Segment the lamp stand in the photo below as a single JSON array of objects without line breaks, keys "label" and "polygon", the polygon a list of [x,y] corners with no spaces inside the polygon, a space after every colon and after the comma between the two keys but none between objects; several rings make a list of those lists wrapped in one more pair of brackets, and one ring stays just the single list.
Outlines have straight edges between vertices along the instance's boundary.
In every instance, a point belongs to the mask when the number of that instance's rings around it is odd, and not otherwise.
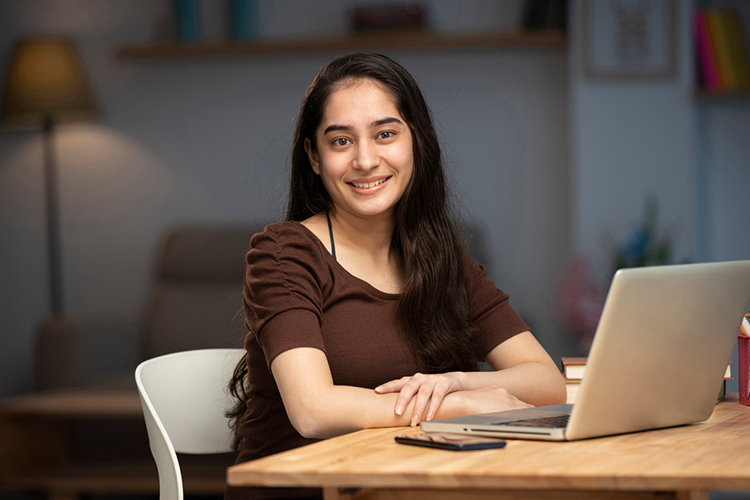
[{"label": "lamp stand", "polygon": [[54,126],[52,117],[46,116],[43,128],[44,160],[45,194],[47,225],[48,262],[50,296],[50,309],[53,316],[61,315],[63,311],[62,272],[59,215],[58,179],[54,150]]}]

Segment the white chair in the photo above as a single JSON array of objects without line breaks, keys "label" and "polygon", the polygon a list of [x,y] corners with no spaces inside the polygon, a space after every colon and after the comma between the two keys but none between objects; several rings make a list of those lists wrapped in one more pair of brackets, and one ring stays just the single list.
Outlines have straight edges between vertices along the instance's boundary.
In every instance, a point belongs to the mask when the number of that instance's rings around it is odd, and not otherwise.
[{"label": "white chair", "polygon": [[161,500],[183,500],[183,485],[181,469],[176,453],[197,454],[225,453],[231,451],[232,432],[224,412],[234,404],[234,400],[227,390],[227,386],[237,362],[246,352],[242,349],[204,349],[164,355],[142,362],[134,372],[144,414],[151,451],[157,465]]}]

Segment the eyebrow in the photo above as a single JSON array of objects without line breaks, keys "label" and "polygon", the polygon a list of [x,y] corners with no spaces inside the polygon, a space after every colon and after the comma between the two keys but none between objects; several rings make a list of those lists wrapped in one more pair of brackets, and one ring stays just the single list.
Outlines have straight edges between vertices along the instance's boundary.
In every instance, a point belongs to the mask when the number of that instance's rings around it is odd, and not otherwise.
[{"label": "eyebrow", "polygon": [[[394,117],[387,117],[375,121],[370,124],[370,128],[392,123],[397,123],[403,125],[403,121],[398,118]],[[337,131],[351,131],[352,127],[344,125],[332,124],[325,129],[323,134],[325,135],[330,132]]]}]

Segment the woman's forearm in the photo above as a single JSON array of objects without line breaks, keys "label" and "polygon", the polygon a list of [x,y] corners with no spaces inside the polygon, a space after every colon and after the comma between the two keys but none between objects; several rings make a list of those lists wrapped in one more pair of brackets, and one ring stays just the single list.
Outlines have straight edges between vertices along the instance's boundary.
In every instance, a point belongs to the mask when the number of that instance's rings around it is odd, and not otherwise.
[{"label": "woman's forearm", "polygon": [[[403,426],[429,418],[424,404],[430,399],[429,393],[422,399],[409,396],[405,398],[399,389],[377,392],[370,389],[333,384],[325,355],[317,349],[301,348],[283,352],[272,363],[272,369],[291,423],[301,435],[311,438],[326,438],[365,428]],[[552,361],[546,362],[525,362],[494,372],[454,373],[461,381],[461,387],[455,387],[444,396],[432,418],[441,418],[503,410],[522,406],[524,402],[535,405],[551,404],[564,401],[565,395],[564,381]],[[398,405],[403,411],[396,411],[398,397],[404,398]]]},{"label": "woman's forearm", "polygon": [[[414,397],[408,404],[402,414],[396,414],[394,407],[398,393],[378,394],[369,389],[347,386],[333,386],[322,392],[318,392],[314,398],[305,398],[287,406],[289,416],[293,425],[302,436],[310,438],[324,439],[367,428],[405,426],[410,425],[415,403]],[[520,407],[518,399],[507,389],[491,384],[477,389],[453,392],[445,396],[436,414],[435,419],[506,410]]]},{"label": "woman's forearm", "polygon": [[462,389],[469,391],[492,385],[504,388],[519,399],[535,406],[564,403],[566,399],[565,381],[557,367],[549,363],[543,362],[534,362],[517,365],[503,370],[475,372],[457,372],[453,374],[461,381]]},{"label": "woman's forearm", "polygon": [[565,381],[557,365],[529,331],[514,336],[497,346],[486,355],[485,359],[495,371],[491,372],[474,372],[460,374],[463,390],[470,390],[490,384],[494,384],[504,388],[523,401],[536,406],[564,403],[566,399]]},{"label": "woman's forearm", "polygon": [[[378,394],[369,389],[347,386],[332,386],[324,391],[317,391],[314,397],[297,399],[293,402],[284,402],[291,421],[296,430],[305,437],[323,439],[366,428],[409,426],[415,400],[410,401],[401,415],[395,413],[394,408],[398,393]],[[474,406],[468,405],[466,396],[459,393],[452,393],[445,398],[435,418],[445,418],[473,413]]]}]

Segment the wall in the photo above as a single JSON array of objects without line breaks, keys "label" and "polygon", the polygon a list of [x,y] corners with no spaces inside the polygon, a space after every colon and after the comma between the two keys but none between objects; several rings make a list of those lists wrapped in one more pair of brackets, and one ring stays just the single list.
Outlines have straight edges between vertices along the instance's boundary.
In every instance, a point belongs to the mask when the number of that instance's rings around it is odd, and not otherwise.
[{"label": "wall", "polygon": [[700,174],[704,181],[699,192],[705,197],[706,209],[702,215],[705,219],[699,227],[701,238],[699,245],[701,259],[719,261],[749,259],[750,255],[750,160],[747,143],[750,138],[750,98],[700,102],[698,106],[699,123],[696,142],[704,148],[699,150],[701,155]]},{"label": "wall", "polygon": [[[52,33],[73,36],[88,68],[101,113],[98,123],[59,127],[56,139],[60,180],[65,305],[71,315],[137,322],[144,303],[159,239],[165,229],[176,224],[242,224],[254,220],[268,221],[280,218],[290,138],[300,98],[315,73],[333,54],[270,56],[221,60],[148,62],[116,61],[112,54],[120,45],[170,37],[168,2],[99,0],[11,0],[0,3],[0,64],[5,65],[12,42],[19,36]],[[568,71],[565,50],[491,49],[388,53],[410,70],[422,85],[446,147],[446,155],[460,201],[479,229],[491,277],[503,288],[555,359],[576,349],[549,311],[549,295],[569,249],[568,140]],[[30,391],[34,328],[47,312],[47,295],[41,143],[37,132],[1,131],[0,136],[0,310],[4,332],[0,337],[0,397]],[[260,2],[263,37],[332,34],[344,31],[343,0],[329,0],[323,9],[320,2]],[[507,28],[498,3],[475,0],[461,3],[434,1],[436,27],[448,31]],[[222,32],[221,13],[209,10],[208,37]]]},{"label": "wall", "polygon": [[[583,48],[579,29],[573,30],[571,36],[571,100],[573,132],[571,189],[574,193],[573,224],[575,230],[574,247],[588,256],[602,286],[606,286],[613,272],[610,242],[622,243],[642,219],[646,196],[656,194],[659,203],[661,230],[674,232],[674,257],[677,261],[696,259],[695,239],[695,163],[692,143],[695,118],[694,103],[691,96],[693,85],[693,70],[689,47],[689,27],[686,23],[688,10],[686,2],[680,2],[678,26],[679,68],[676,78],[665,81],[608,82],[592,81],[583,76],[582,67]],[[580,2],[574,2],[572,20],[580,24]]]},{"label": "wall", "polygon": [[[571,137],[571,223],[573,248],[590,258],[599,286],[605,289],[612,274],[610,241],[623,242],[643,217],[644,196],[655,194],[659,201],[661,229],[674,235],[673,263],[688,261],[701,262],[750,259],[750,159],[750,99],[746,97],[710,100],[696,100],[690,17],[694,2],[678,1],[679,72],[676,78],[667,82],[607,83],[587,81],[582,74],[580,23],[580,1],[572,2],[570,47]],[[745,26],[750,26],[750,5],[746,2],[725,2],[710,5],[733,5],[740,8]],[[730,391],[737,391],[736,380],[727,385]],[[732,359],[737,364],[736,348]]]}]

